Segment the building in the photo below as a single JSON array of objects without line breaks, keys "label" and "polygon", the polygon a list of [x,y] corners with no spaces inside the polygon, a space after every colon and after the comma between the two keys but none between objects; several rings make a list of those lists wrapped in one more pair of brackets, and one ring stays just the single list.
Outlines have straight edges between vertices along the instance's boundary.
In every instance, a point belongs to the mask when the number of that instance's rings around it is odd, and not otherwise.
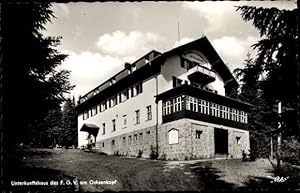
[{"label": "building", "polygon": [[229,97],[230,93],[236,90],[238,84],[230,71],[216,52],[205,36],[195,41],[178,47],[164,53],[152,51],[142,57],[132,64],[126,63],[121,71],[79,99],[76,109],[78,113],[78,146],[94,143],[97,150],[110,154],[148,157],[155,154],[160,158],[184,160],[185,159],[193,159],[222,157],[241,158],[243,150],[247,151],[250,147],[249,134],[247,127],[247,115],[250,109],[251,105]]}]

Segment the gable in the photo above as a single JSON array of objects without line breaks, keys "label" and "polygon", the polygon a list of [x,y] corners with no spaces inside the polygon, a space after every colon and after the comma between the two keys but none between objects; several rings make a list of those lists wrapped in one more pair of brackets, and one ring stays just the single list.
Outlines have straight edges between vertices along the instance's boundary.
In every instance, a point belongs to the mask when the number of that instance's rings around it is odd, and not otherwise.
[{"label": "gable", "polygon": [[195,62],[203,66],[209,68],[207,69],[211,69],[211,66],[208,60],[202,53],[202,52],[192,49],[187,51],[182,54],[182,57],[189,60],[193,62]]}]

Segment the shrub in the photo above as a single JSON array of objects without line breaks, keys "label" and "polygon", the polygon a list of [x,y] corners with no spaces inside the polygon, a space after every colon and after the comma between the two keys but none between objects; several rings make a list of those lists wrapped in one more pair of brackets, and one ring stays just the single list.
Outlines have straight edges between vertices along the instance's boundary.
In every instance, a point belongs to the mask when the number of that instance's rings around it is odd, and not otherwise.
[{"label": "shrub", "polygon": [[143,153],[142,149],[141,151],[140,149],[138,152],[137,158],[141,158]]},{"label": "shrub", "polygon": [[166,156],[167,157],[165,153],[164,153],[160,156],[160,160],[164,160],[162,161],[166,160]]},{"label": "shrub", "polygon": [[153,146],[151,144],[151,148],[150,159],[157,159],[158,157],[158,155],[156,151],[155,151]]}]

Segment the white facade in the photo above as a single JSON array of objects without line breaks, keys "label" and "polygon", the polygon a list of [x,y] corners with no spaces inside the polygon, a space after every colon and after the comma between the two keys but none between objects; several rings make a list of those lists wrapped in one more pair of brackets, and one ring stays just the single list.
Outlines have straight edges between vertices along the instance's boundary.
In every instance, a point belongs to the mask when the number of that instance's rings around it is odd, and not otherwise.
[{"label": "white facade", "polygon": [[[161,124],[162,122],[161,118],[162,114],[161,110],[162,108],[162,103],[158,104],[158,118],[157,122],[155,97],[156,95],[173,88],[172,83],[173,85],[172,77],[175,76],[191,85],[191,82],[188,78],[189,71],[180,66],[180,58],[177,54],[167,59],[161,66],[161,73],[154,76],[142,82],[142,93],[138,94],[137,96],[131,97],[131,92],[129,99],[105,110],[93,116],[89,115],[89,119],[83,120],[83,114],[79,114],[78,119],[78,130],[79,138],[78,143],[79,147],[87,144],[87,132],[80,132],[80,128],[86,123],[97,125],[100,129],[97,136],[97,140],[103,140],[123,134],[148,127],[155,126],[156,123]],[[216,72],[216,80],[205,86],[211,89],[216,90],[218,94],[225,96],[224,82]],[[152,120],[147,120],[147,106],[151,106],[152,116]],[[136,124],[136,111],[140,110],[140,123]],[[113,131],[113,120],[115,120],[116,127],[115,131]],[[105,124],[105,134],[103,134],[103,124]],[[126,119],[126,125],[124,125],[124,119]],[[157,87],[158,94],[156,93],[156,85]]]}]

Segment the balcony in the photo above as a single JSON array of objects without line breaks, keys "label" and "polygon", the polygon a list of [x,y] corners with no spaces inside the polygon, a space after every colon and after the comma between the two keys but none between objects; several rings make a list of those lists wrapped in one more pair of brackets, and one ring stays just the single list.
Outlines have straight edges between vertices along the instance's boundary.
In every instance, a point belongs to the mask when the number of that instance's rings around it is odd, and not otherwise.
[{"label": "balcony", "polygon": [[163,110],[162,119],[163,123],[169,122],[185,118],[193,119],[216,124],[229,126],[234,128],[247,129],[248,117],[248,112],[250,111],[251,105],[240,101],[219,95],[206,91],[202,89],[192,87],[189,85],[182,85],[182,86],[174,88],[161,94],[157,96],[157,101],[162,100],[162,106]]},{"label": "balcony", "polygon": [[207,84],[211,82],[215,81],[216,77],[216,73],[213,71],[203,66],[197,65],[188,70],[188,77],[191,81],[199,83],[203,85]]}]

